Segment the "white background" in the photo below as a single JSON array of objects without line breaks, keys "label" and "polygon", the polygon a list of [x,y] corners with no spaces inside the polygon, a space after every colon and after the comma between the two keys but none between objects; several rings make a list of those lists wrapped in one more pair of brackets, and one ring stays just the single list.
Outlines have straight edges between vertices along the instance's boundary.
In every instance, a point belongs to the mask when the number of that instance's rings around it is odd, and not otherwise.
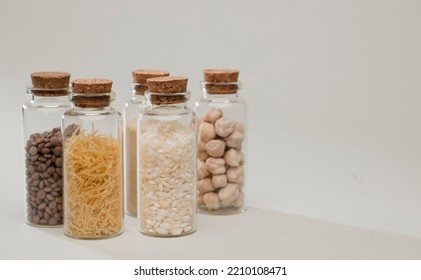
[{"label": "white background", "polygon": [[294,0],[243,0],[114,1],[0,0],[0,93],[2,106],[0,120],[2,132],[0,137],[1,210],[22,217],[24,208],[23,157],[21,105],[28,98],[24,87],[30,83],[30,73],[36,71],[69,71],[73,78],[112,78],[117,96],[115,107],[120,109],[131,96],[128,84],[131,79],[131,70],[139,68],[165,69],[176,75],[187,75],[194,100],[200,96],[199,82],[204,68],[238,68],[243,86],[241,94],[249,104],[249,166],[248,205],[346,225],[408,236],[421,237],[421,38],[421,1],[412,0],[361,0],[347,1],[325,0],[314,1]]}]

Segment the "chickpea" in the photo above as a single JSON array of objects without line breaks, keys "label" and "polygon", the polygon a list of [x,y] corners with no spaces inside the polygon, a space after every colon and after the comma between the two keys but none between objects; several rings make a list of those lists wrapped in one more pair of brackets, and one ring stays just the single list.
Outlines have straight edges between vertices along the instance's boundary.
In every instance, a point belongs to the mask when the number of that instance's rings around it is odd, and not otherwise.
[{"label": "chickpea", "polygon": [[241,149],[243,140],[244,140],[244,134],[241,132],[237,130],[233,130],[235,131],[227,137],[225,138],[224,138],[228,147],[234,148]]},{"label": "chickpea", "polygon": [[235,128],[235,130],[244,134],[244,127],[241,123],[237,122]]},{"label": "chickpea", "polygon": [[215,129],[213,125],[207,122],[203,122],[199,127],[199,129],[198,134],[201,140],[206,143],[210,140],[216,137]]},{"label": "chickpea", "polygon": [[213,191],[215,189],[212,184],[212,182],[210,178],[206,178],[197,182],[197,189],[199,192],[204,194],[205,193]]},{"label": "chickpea", "polygon": [[202,151],[206,151],[205,147],[206,143],[199,137],[198,138],[197,146],[198,150]]},{"label": "chickpea", "polygon": [[210,157],[222,157],[224,153],[226,144],[224,143],[226,142],[220,139],[213,139],[215,140],[210,140],[205,146],[206,151]]},{"label": "chickpea", "polygon": [[240,166],[240,165],[243,160],[243,153],[238,151],[238,150],[232,148],[225,152],[224,159],[226,162],[226,164],[232,167],[236,167]]},{"label": "chickpea", "polygon": [[239,190],[239,186],[238,184],[228,183],[226,187],[222,188],[218,193],[218,197],[222,202],[227,203],[232,203],[238,196],[240,192]]},{"label": "chickpea", "polygon": [[231,205],[234,207],[239,208],[243,206],[244,204],[244,192],[242,191],[240,191],[238,196],[237,197],[232,203]]},{"label": "chickpea", "polygon": [[223,118],[218,119],[215,124],[215,133],[221,137],[226,137],[233,133],[235,129],[236,123],[226,118],[222,117]]},{"label": "chickpea", "polygon": [[227,178],[226,174],[221,174],[219,175],[213,175],[212,178],[212,184],[214,187],[215,188],[221,188],[227,186],[228,179]]},{"label": "chickpea", "polygon": [[241,184],[244,183],[244,170],[243,166],[238,166],[240,167],[232,167],[227,170],[226,174],[229,182]]},{"label": "chickpea", "polygon": [[217,158],[209,157],[206,161],[206,166],[209,172],[214,175],[223,174],[226,172],[225,164],[225,160],[222,158]]},{"label": "chickpea", "polygon": [[223,116],[223,113],[221,109],[214,108],[210,108],[206,113],[204,117],[205,121],[212,123],[214,123],[220,118]]},{"label": "chickpea", "polygon": [[204,161],[200,161],[198,165],[197,172],[197,178],[200,180],[206,178],[210,174],[206,167],[206,165]]},{"label": "chickpea", "polygon": [[208,192],[203,195],[203,200],[205,204],[207,209],[212,210],[216,210],[216,209],[220,208],[221,204],[217,194],[213,192]]},{"label": "chickpea", "polygon": [[197,153],[198,160],[199,159],[202,161],[206,161],[209,157],[209,155],[205,152],[207,151],[204,151],[198,150]]}]

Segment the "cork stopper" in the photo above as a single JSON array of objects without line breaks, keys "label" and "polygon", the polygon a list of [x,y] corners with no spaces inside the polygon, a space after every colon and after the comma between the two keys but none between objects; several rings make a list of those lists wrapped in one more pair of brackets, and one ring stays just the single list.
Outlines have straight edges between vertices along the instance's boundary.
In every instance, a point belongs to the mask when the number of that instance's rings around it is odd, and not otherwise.
[{"label": "cork stopper", "polygon": [[41,96],[57,96],[66,95],[69,93],[68,88],[69,86],[70,74],[66,72],[31,72],[32,87],[31,91],[34,95]]},{"label": "cork stopper", "polygon": [[75,105],[79,107],[89,107],[93,108],[110,106],[109,105],[112,100],[112,80],[104,79],[97,79],[80,79],[72,81],[72,89],[73,93],[72,95],[72,99]]},{"label": "cork stopper", "polygon": [[229,94],[236,93],[238,89],[238,84],[239,70],[231,69],[204,69],[203,72],[204,74],[205,88],[208,93],[215,94]]},{"label": "cork stopper", "polygon": [[179,76],[166,76],[164,77],[160,77],[147,79],[148,90],[151,95],[151,102],[156,105],[163,104],[170,104],[186,102],[186,95],[188,78]]},{"label": "cork stopper", "polygon": [[165,76],[169,76],[170,72],[163,70],[142,69],[137,69],[139,70],[133,70],[132,73],[133,78],[133,82],[137,84],[134,87],[135,93],[139,95],[143,95],[146,90],[148,89],[147,84],[147,79]]}]

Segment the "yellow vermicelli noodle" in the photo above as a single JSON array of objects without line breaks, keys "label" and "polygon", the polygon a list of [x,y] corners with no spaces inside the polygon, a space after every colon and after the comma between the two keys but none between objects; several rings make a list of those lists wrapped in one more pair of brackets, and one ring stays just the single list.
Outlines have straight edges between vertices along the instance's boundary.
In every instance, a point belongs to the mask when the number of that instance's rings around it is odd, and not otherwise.
[{"label": "yellow vermicelli noodle", "polygon": [[78,134],[75,134],[66,140],[64,153],[65,165],[65,231],[68,235],[81,238],[99,238],[110,237],[120,233],[123,221],[121,163],[120,147],[118,140],[110,136],[97,134],[97,132],[89,133],[83,131]]}]

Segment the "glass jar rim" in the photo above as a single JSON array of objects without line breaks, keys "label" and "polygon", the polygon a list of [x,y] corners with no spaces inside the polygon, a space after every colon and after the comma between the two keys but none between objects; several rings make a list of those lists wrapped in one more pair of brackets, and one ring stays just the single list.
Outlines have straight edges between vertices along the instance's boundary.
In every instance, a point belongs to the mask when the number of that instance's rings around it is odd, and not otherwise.
[{"label": "glass jar rim", "polygon": [[155,96],[170,97],[183,96],[189,99],[191,95],[191,92],[187,90],[188,91],[177,93],[166,93],[152,92],[148,90],[145,91],[145,96]]},{"label": "glass jar rim", "polygon": [[42,93],[41,96],[42,94],[61,95],[67,95],[71,93],[71,87],[59,88],[52,89],[50,88],[38,88],[31,86],[27,86],[26,89],[26,93],[32,95],[36,95]]},{"label": "glass jar rim", "polygon": [[130,82],[130,88],[133,94],[136,95],[144,95],[144,93],[148,88],[147,84],[145,83]]},{"label": "glass jar rim", "polygon": [[[185,103],[189,100],[191,96],[191,92],[187,90],[188,91],[177,93],[162,93],[152,92],[148,90],[146,90],[144,94],[146,100],[152,104],[167,105],[175,104],[180,103]],[[157,103],[153,101],[153,97],[164,98],[168,98],[169,102],[163,102]]]},{"label": "glass jar rim", "polygon": [[137,86],[147,86],[147,83],[130,82],[129,84],[130,84],[131,89],[133,89]]},{"label": "glass jar rim", "polygon": [[225,86],[236,86],[238,90],[242,88],[242,83],[241,81],[233,82],[210,82],[201,80],[200,83],[201,88],[205,88],[206,85],[210,85]]},{"label": "glass jar rim", "polygon": [[114,101],[115,99],[115,92],[113,91],[102,93],[76,93],[72,91],[71,93],[70,91],[70,99],[71,101],[73,97],[77,97],[92,98],[105,97],[109,97],[110,101]]}]

